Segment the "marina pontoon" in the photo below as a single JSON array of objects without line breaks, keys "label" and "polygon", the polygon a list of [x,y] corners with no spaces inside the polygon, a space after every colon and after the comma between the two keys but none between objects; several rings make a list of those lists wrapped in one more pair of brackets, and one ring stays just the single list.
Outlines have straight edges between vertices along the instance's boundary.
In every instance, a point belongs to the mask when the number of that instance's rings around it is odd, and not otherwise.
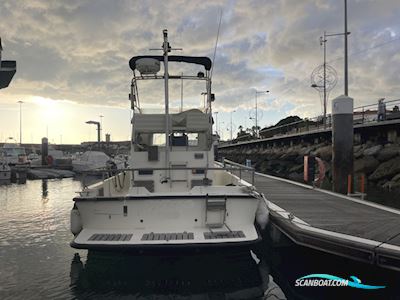
[{"label": "marina pontoon", "polygon": [[[132,125],[132,140],[129,164],[134,168],[121,170],[118,174],[86,188],[74,199],[74,206],[71,212],[71,231],[75,236],[70,245],[75,248],[85,249],[164,248],[186,247],[249,246],[261,240],[260,229],[265,228],[268,218],[268,211],[265,198],[255,190],[253,185],[241,179],[240,173],[250,175],[254,170],[250,168],[229,167],[214,161],[214,149],[217,143],[212,133],[213,123],[211,105],[215,98],[211,91],[211,80],[210,76],[211,60],[206,57],[172,56],[167,55],[171,50],[167,38],[167,31],[164,30],[163,56],[135,56],[130,61],[130,66],[133,72],[130,99],[133,112]],[[204,109],[191,109],[175,113],[169,112],[169,81],[174,79],[200,81],[206,85],[205,99],[206,103]],[[161,114],[145,114],[139,104],[138,81],[164,80],[165,98],[165,111]],[[194,75],[169,75],[168,64],[172,62],[181,62],[205,69]],[[164,73],[159,75],[161,62],[164,67]]]}]

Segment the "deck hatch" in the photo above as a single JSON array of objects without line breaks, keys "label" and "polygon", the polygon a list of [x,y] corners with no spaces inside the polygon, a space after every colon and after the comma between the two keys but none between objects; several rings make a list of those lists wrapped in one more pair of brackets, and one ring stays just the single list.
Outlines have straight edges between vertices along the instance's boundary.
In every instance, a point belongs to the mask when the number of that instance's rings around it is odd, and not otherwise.
[{"label": "deck hatch", "polygon": [[94,234],[87,240],[92,241],[110,241],[114,242],[119,241],[130,241],[131,237],[132,239],[132,234]]},{"label": "deck hatch", "polygon": [[143,241],[163,241],[163,240],[167,241],[172,240],[193,240],[195,235],[191,232],[171,233],[158,233],[150,232],[152,233],[143,234],[142,238],[140,239]]},{"label": "deck hatch", "polygon": [[204,232],[204,238],[207,239],[215,239],[232,238],[245,238],[245,234],[241,231],[224,231],[222,232]]}]

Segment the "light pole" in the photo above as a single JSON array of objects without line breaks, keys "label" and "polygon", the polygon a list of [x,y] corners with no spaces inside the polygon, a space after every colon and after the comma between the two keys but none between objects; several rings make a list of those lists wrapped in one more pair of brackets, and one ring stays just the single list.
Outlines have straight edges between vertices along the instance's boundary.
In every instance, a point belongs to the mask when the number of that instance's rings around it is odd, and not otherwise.
[{"label": "light pole", "polygon": [[97,131],[98,135],[97,140],[98,140],[98,144],[100,144],[100,122],[94,121],[90,121],[92,120],[88,121],[87,120],[86,124],[92,124],[97,126]]},{"label": "light pole", "polygon": [[[224,129],[221,131],[221,135],[220,139],[224,140],[225,132],[225,130]],[[227,127],[226,126],[224,121],[222,121],[221,120],[220,125],[222,125],[222,129],[223,128]]]},{"label": "light pole", "polygon": [[[343,33],[328,34],[324,30],[324,35],[320,37],[320,45],[323,46],[323,83],[322,85],[312,84],[311,87],[316,88],[322,88],[323,90],[323,116],[324,128],[326,128],[327,101],[327,99],[326,74],[327,65],[326,60],[326,47],[327,37],[338,36],[344,35],[345,37],[345,71],[344,69],[345,77],[345,94],[346,96],[348,92],[347,81],[347,37],[350,33],[351,32],[347,32],[347,26],[346,24],[345,28],[345,32]],[[345,18],[347,19],[347,12],[345,12]],[[345,5],[348,5],[347,4],[346,0],[345,1]],[[346,8],[345,6],[345,11],[347,11]],[[347,24],[347,20],[345,23]]]},{"label": "light pole", "polygon": [[348,43],[348,39],[347,37],[350,32],[348,32],[347,25],[347,0],[344,0],[344,45],[345,56],[344,63],[344,91],[346,96],[348,96]]},{"label": "light pole", "polygon": [[103,115],[99,115],[100,119],[100,141],[102,141],[102,131],[103,129],[102,120],[104,116]]},{"label": "light pole", "polygon": [[230,114],[230,138],[231,142],[233,138],[232,123],[232,116],[235,111],[236,113],[236,110],[233,110]]},{"label": "light pole", "polygon": [[201,95],[203,95],[203,104],[205,110],[206,107],[206,95],[209,93],[206,92],[202,92]]},{"label": "light pole", "polygon": [[20,109],[20,146],[22,143],[22,105],[24,102],[20,100],[21,101],[16,102],[19,103]]},{"label": "light pole", "polygon": [[215,118],[215,126],[216,134],[219,135],[218,130],[218,122],[217,115],[218,117],[218,112],[216,112],[218,111],[214,112]]},{"label": "light pole", "polygon": [[270,92],[268,90],[264,91],[257,91],[256,89],[255,94],[255,134],[257,139],[258,137],[258,110],[257,95],[260,94],[265,94]]}]

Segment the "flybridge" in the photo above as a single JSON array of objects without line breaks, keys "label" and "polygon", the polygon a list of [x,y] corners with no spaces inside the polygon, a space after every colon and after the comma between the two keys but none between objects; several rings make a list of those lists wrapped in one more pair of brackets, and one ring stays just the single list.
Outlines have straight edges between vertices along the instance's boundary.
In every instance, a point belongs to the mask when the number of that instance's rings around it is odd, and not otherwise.
[{"label": "flybridge", "polygon": [[[170,55],[172,56],[168,56],[168,61],[171,62],[182,62],[196,64],[203,65],[204,67],[207,71],[211,70],[212,63],[210,58],[206,57],[202,57],[182,56],[178,56]],[[148,58],[160,61],[164,61],[164,56],[133,56],[129,62],[130,67],[134,72],[136,69],[136,63],[138,60]]]},{"label": "flybridge", "polygon": [[13,77],[16,72],[16,61],[2,60],[2,55],[3,47],[2,49],[1,37],[0,40],[0,89],[8,87]]}]

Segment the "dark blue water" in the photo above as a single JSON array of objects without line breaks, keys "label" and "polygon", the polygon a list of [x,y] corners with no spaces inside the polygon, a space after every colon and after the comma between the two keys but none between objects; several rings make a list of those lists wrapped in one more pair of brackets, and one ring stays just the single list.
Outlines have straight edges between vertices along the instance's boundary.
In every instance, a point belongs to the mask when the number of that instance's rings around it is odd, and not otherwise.
[{"label": "dark blue water", "polygon": [[[229,251],[209,253],[164,253],[160,254],[102,253],[79,251],[68,246],[72,236],[69,231],[69,212],[72,206],[72,199],[81,188],[81,183],[72,179],[31,181],[21,185],[15,184],[0,186],[0,299],[285,299],[285,294],[288,299],[378,299],[400,299],[399,283],[400,279],[398,273],[376,268],[289,244],[279,248],[272,248],[266,241],[253,255],[248,251]],[[295,288],[294,283],[297,278],[312,273],[328,273],[347,278],[353,274],[367,284],[387,285],[386,289],[378,291],[361,291],[347,287]]]}]

